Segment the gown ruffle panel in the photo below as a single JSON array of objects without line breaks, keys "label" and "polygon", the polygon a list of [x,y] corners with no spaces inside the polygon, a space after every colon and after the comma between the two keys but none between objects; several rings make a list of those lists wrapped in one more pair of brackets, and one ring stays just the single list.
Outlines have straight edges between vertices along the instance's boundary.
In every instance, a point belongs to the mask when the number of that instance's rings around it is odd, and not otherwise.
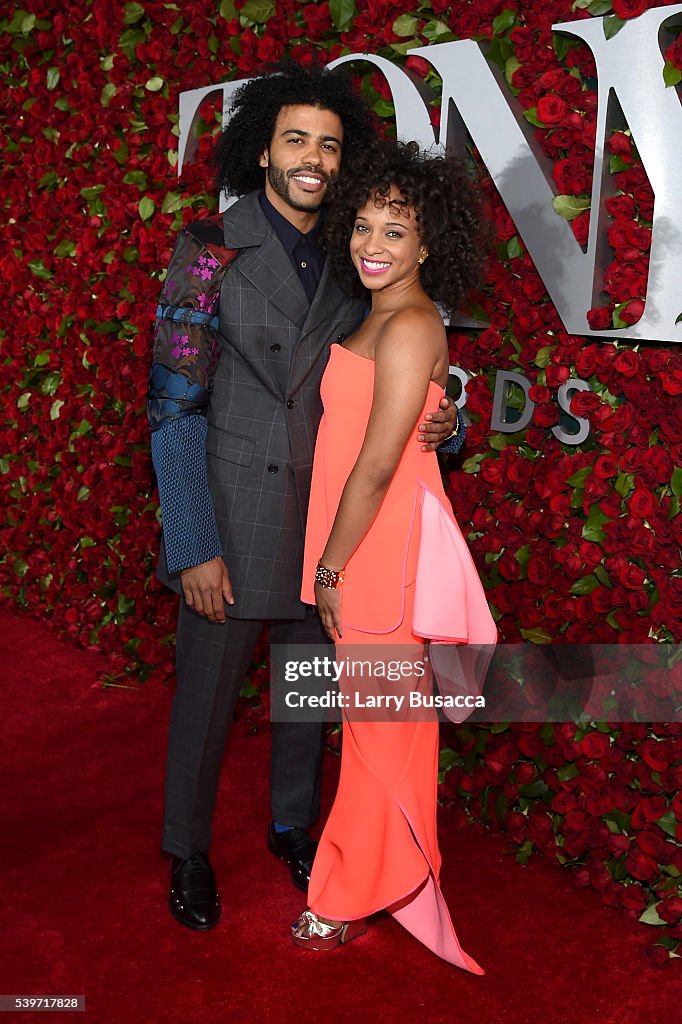
[{"label": "gown ruffle panel", "polygon": [[[319,843],[309,887],[310,909],[329,919],[352,920],[385,909],[429,949],[449,962],[479,975],[484,972],[460,945],[439,886],[441,864],[436,831],[439,726],[435,714],[422,720],[360,721],[357,716],[344,718],[341,773],[336,799]],[[336,646],[339,660],[355,645],[373,648],[382,660],[394,645],[399,645],[400,657],[423,656],[425,636],[450,650],[495,643],[496,631],[476,569],[444,492],[435,453],[422,452],[414,428],[390,486],[370,529],[348,563],[342,594],[343,637]],[[374,362],[334,344],[321,390],[325,410],[317,440],[306,538],[302,599],[314,604],[314,571],[329,535],[345,484],[362,445],[373,398]],[[437,407],[443,389],[431,382],[421,416]]]}]

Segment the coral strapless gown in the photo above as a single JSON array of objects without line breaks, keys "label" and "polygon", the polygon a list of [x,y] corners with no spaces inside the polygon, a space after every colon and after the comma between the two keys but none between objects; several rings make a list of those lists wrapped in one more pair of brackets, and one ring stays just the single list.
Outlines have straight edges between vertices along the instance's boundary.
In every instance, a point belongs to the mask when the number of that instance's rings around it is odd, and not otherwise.
[{"label": "coral strapless gown", "polygon": [[[336,798],[319,843],[309,886],[309,905],[314,912],[331,919],[352,920],[385,909],[428,948],[449,962],[477,974],[485,973],[460,946],[438,883],[441,863],[436,831],[439,724],[435,717],[418,721],[358,721],[354,715],[344,718],[341,772]],[[337,642],[337,658],[342,658],[349,645],[381,645],[381,654],[396,643],[402,656],[423,654],[424,637],[455,643],[494,644],[497,634],[476,570],[444,492],[435,453],[421,451],[414,428],[373,525],[347,564],[342,596],[343,638]],[[314,604],[314,570],[331,531],[343,488],[362,446],[373,398],[374,361],[334,344],[321,386],[324,410],[316,445],[305,546],[302,600]],[[431,381],[420,418],[437,407],[443,389]]]}]

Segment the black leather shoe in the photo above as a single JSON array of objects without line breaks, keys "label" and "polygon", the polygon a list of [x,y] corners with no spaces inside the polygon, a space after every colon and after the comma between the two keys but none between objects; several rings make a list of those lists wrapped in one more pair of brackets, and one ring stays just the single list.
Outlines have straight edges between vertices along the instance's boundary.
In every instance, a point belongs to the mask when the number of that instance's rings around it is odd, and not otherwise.
[{"label": "black leather shoe", "polygon": [[175,919],[187,927],[197,930],[209,930],[218,923],[221,912],[220,898],[216,888],[215,876],[206,853],[200,853],[186,859],[172,857],[169,899],[169,909]]},{"label": "black leather shoe", "polygon": [[294,885],[302,892],[307,893],[309,880],[317,845],[303,828],[293,827],[284,832],[277,832],[271,822],[269,829],[267,843],[270,850],[273,854],[283,860],[288,865]]}]

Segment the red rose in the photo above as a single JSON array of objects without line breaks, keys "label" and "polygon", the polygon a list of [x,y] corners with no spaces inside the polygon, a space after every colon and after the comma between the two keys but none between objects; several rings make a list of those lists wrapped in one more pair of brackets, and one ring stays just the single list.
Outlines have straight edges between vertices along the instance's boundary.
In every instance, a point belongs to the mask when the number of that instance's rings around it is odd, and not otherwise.
[{"label": "red rose", "polygon": [[673,925],[677,924],[682,916],[682,898],[672,895],[662,900],[658,905],[656,909],[660,917],[668,923]]},{"label": "red rose", "polygon": [[639,913],[645,909],[647,905],[647,898],[642,887],[634,883],[623,885],[621,893],[622,904],[625,908]]},{"label": "red rose", "polygon": [[406,67],[414,72],[422,78],[425,78],[431,69],[430,63],[424,59],[416,56],[409,56],[406,62]]},{"label": "red rose", "polygon": [[658,820],[665,812],[667,807],[666,798],[662,795],[654,796],[641,796],[638,803],[633,812],[631,822],[633,828],[639,829]]},{"label": "red rose", "polygon": [[653,513],[656,507],[656,503],[652,494],[648,491],[641,489],[634,492],[627,504],[632,515],[639,519],[646,519]]},{"label": "red rose", "polygon": [[632,148],[630,139],[624,132],[615,132],[607,142],[607,146],[610,152],[621,157],[627,163],[632,163]]},{"label": "red rose", "polygon": [[566,104],[563,99],[555,95],[551,94],[540,99],[537,105],[537,114],[540,121],[547,125],[552,125],[559,124],[562,120],[566,111]]},{"label": "red rose", "polygon": [[524,785],[531,783],[537,776],[537,770],[534,765],[528,762],[522,762],[515,767],[515,775],[519,784]]},{"label": "red rose", "polygon": [[586,734],[579,743],[579,749],[582,754],[591,759],[597,759],[605,755],[608,751],[611,743],[605,734],[597,732],[591,732]]},{"label": "red rose", "polygon": [[[637,322],[643,315],[645,304],[641,299],[633,299],[620,312],[621,319],[626,323],[631,325]],[[615,365],[618,366],[618,358]]]},{"label": "red rose", "polygon": [[643,881],[647,881],[657,877],[660,872],[657,862],[651,857],[640,852],[632,851],[625,860],[625,866],[628,872],[635,878]]},{"label": "red rose", "polygon": [[592,330],[607,330],[613,327],[611,312],[608,308],[604,308],[594,307],[587,312],[587,318],[589,325]]},{"label": "red rose", "polygon": [[602,403],[598,395],[591,391],[580,391],[571,393],[570,406],[571,413],[580,416],[585,416],[599,408]]},{"label": "red rose", "polygon": [[646,11],[649,6],[648,0],[613,0],[613,11],[620,19],[627,19],[637,17]]},{"label": "red rose", "polygon": [[635,352],[628,350],[621,350],[618,354],[614,362],[615,369],[621,374],[627,377],[634,377],[640,371],[639,356]]}]

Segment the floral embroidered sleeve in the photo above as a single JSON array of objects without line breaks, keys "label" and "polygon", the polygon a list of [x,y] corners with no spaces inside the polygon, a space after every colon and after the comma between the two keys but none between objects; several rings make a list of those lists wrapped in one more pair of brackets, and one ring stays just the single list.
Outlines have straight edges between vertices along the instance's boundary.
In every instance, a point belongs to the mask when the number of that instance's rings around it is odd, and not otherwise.
[{"label": "floral embroidered sleeve", "polygon": [[225,272],[236,254],[222,246],[222,218],[211,218],[191,225],[181,232],[172,257],[157,310],[153,361],[149,376],[148,415],[152,432],[152,455],[159,491],[167,564],[170,573],[210,560],[222,553],[206,471],[205,449],[207,408],[210,397],[211,381],[218,354],[216,339],[220,287]]}]

